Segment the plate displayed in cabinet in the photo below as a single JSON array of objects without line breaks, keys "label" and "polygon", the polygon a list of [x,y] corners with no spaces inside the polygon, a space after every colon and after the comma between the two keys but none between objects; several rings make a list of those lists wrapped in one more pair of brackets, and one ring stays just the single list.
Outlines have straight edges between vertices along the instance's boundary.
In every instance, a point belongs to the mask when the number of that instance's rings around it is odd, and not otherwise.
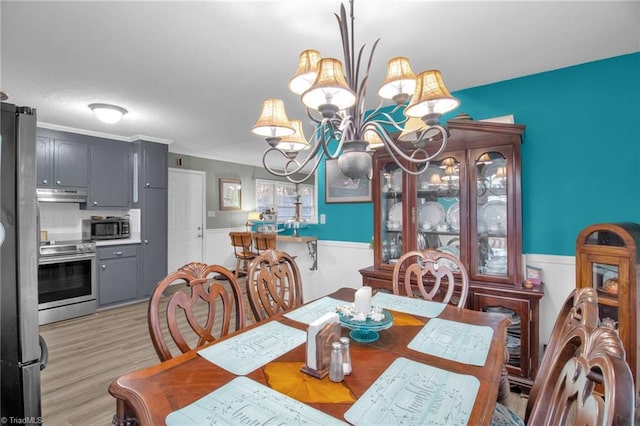
[{"label": "plate displayed in cabinet", "polygon": [[420,206],[418,217],[420,224],[428,223],[432,227],[437,226],[445,222],[445,212],[443,206],[437,202],[433,201],[429,201]]},{"label": "plate displayed in cabinet", "polygon": [[398,202],[393,205],[392,206],[389,210],[388,215],[388,220],[394,222],[398,222],[401,229],[402,225],[402,202]]},{"label": "plate displayed in cabinet", "polygon": [[506,202],[499,200],[492,200],[481,207],[479,216],[481,224],[489,231],[502,231],[506,230],[507,210]]},{"label": "plate displayed in cabinet", "polygon": [[427,243],[425,238],[424,235],[419,233],[417,236],[417,242],[418,250],[425,250],[427,247]]},{"label": "plate displayed in cabinet", "polygon": [[460,210],[459,202],[456,202],[450,206],[447,211],[446,218],[447,216],[447,221],[453,231],[460,231],[459,209]]}]

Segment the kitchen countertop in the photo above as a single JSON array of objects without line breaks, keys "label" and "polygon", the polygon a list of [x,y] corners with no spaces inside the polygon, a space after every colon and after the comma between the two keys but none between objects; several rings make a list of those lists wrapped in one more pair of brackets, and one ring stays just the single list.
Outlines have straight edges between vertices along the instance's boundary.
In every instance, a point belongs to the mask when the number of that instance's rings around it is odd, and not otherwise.
[{"label": "kitchen countertop", "polygon": [[134,234],[129,238],[124,239],[102,240],[96,241],[96,246],[99,247],[116,245],[137,244],[141,244],[140,234]]}]

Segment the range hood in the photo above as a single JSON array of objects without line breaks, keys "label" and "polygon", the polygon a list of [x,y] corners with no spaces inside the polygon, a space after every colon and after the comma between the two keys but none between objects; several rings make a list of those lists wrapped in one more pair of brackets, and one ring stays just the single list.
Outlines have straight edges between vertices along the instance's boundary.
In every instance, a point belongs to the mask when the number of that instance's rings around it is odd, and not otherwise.
[{"label": "range hood", "polygon": [[57,189],[41,188],[36,188],[37,200],[40,202],[52,202],[75,203],[87,203],[87,192],[80,190]]}]

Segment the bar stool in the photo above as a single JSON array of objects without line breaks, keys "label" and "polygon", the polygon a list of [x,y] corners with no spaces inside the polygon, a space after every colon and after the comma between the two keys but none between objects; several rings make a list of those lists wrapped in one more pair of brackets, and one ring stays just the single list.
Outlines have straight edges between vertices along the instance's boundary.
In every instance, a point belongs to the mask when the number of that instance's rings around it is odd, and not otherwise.
[{"label": "bar stool", "polygon": [[248,268],[249,262],[253,260],[258,254],[252,250],[252,232],[230,232],[229,234],[234,251],[234,254],[236,258],[236,267],[234,273],[235,277],[238,278],[240,274],[240,267],[242,263],[244,266],[244,271],[243,275],[245,275]]},{"label": "bar stool", "polygon": [[253,247],[257,253],[257,254],[261,254],[265,251],[271,249],[276,250],[276,233],[253,233]]}]

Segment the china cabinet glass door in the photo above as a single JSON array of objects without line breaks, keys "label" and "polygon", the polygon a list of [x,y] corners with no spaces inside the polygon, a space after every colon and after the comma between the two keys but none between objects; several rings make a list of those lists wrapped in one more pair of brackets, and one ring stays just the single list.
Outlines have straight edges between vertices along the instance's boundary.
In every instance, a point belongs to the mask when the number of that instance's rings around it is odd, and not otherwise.
[{"label": "china cabinet glass door", "polygon": [[515,252],[509,243],[515,237],[508,234],[510,229],[515,229],[512,223],[514,206],[509,206],[513,172],[509,163],[510,153],[505,151],[505,147],[499,150],[475,150],[471,152],[472,187],[475,191],[475,197],[471,200],[475,225],[471,230],[472,247],[476,248],[471,255],[470,274],[475,277],[487,276],[494,280],[515,280]]},{"label": "china cabinet glass door", "polygon": [[417,232],[416,243],[417,249],[422,250],[430,248],[438,249],[460,258],[461,236],[462,222],[466,219],[460,217],[460,213],[465,211],[461,205],[460,188],[461,176],[464,176],[464,167],[461,162],[464,158],[464,153],[448,153],[446,157],[438,161],[431,161],[425,171],[417,177],[416,187],[417,191],[416,214]]},{"label": "china cabinet glass door", "polygon": [[391,265],[395,264],[398,258],[402,255],[404,247],[403,234],[403,228],[408,225],[404,222],[403,199],[403,191],[404,181],[402,169],[394,163],[387,163],[380,169],[379,173],[381,208],[380,220],[383,222],[378,225],[381,230],[381,260],[383,264]]}]

